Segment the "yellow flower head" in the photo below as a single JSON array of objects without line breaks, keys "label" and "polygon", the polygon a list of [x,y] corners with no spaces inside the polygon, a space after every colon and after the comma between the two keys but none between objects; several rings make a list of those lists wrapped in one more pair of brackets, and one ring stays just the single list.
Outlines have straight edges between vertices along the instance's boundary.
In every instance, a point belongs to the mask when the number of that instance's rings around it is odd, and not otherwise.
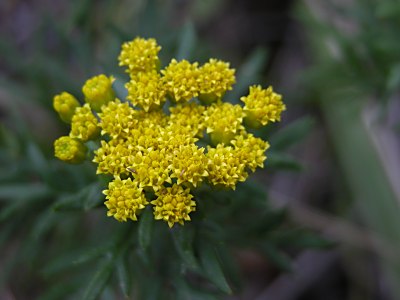
[{"label": "yellow flower head", "polygon": [[61,120],[67,123],[71,123],[72,116],[74,115],[75,111],[76,108],[80,106],[80,105],[77,99],[72,95],[66,92],[62,92],[61,94],[57,95],[53,98],[53,106],[56,112],[58,113]]},{"label": "yellow flower head", "polygon": [[203,135],[202,133],[205,127],[203,114],[205,109],[205,107],[201,105],[194,103],[189,103],[187,104],[180,104],[176,106],[170,108],[170,124],[174,124],[188,129],[188,130],[193,136],[197,136],[201,137]]},{"label": "yellow flower head", "polygon": [[89,105],[90,104],[85,104],[85,105],[76,109],[75,113],[72,118],[70,136],[74,138],[77,138],[85,142],[86,141],[94,139],[98,137],[100,130],[99,130],[97,118],[94,116]]},{"label": "yellow flower head", "polygon": [[95,76],[87,80],[82,88],[82,91],[85,97],[85,101],[90,104],[91,108],[96,111],[100,111],[102,106],[115,99],[115,94],[112,88],[112,82],[115,80],[111,77],[108,77],[103,74]]},{"label": "yellow flower head", "polygon": [[229,63],[224,62],[220,60],[215,59],[211,59],[200,68],[199,83],[199,99],[204,103],[209,104],[218,100],[222,98],[226,91],[231,90],[232,86],[235,82],[235,70],[229,68]]},{"label": "yellow flower head", "polygon": [[[160,64],[158,54],[161,49],[154,39],[136,38],[123,44],[119,58],[119,66],[125,66],[130,79],[125,85],[128,94],[124,102],[116,98],[112,86],[113,78],[102,74],[88,79],[82,88],[86,103],[82,107],[73,96],[65,92],[54,97],[53,106],[64,122],[71,123],[70,135],[54,141],[55,157],[70,163],[80,163],[87,157],[86,141],[96,139],[98,148],[93,150],[93,161],[97,166],[96,174],[107,174],[115,177],[103,192],[106,196],[107,215],[121,221],[136,220],[141,211],[152,201],[155,220],[164,220],[171,228],[176,223],[183,224],[190,219],[189,214],[197,209],[191,192],[205,181],[216,188],[235,189],[238,182],[246,181],[249,173],[263,167],[269,143],[246,132],[243,122],[253,129],[280,120],[280,115],[286,108],[280,95],[273,92],[272,87],[263,90],[260,86],[250,86],[249,96],[241,97],[245,107],[222,102],[222,98],[235,82],[235,71],[224,61],[212,59],[200,67],[197,62],[171,60],[168,66],[159,72]],[[162,108],[166,99],[170,99],[169,112]],[[209,136],[203,138],[205,130]]]},{"label": "yellow flower head", "polygon": [[130,107],[128,103],[122,103],[117,98],[115,101],[111,101],[106,105],[102,107],[102,112],[98,114],[101,120],[99,124],[101,128],[101,135],[107,134],[113,138],[122,137],[126,137],[128,134],[130,129],[135,127],[138,122],[136,118],[135,119],[136,111]]},{"label": "yellow flower head", "polygon": [[64,136],[57,139],[54,143],[55,156],[59,159],[68,163],[80,163],[84,161],[86,156],[87,148],[80,140],[72,138],[68,136]]},{"label": "yellow flower head", "polygon": [[98,164],[96,174],[102,174],[100,173],[116,175],[129,174],[128,167],[132,165],[132,155],[133,147],[128,143],[123,140],[114,139],[108,142],[101,140],[101,147],[94,151],[95,155],[93,161]]},{"label": "yellow flower head", "polygon": [[183,60],[179,62],[174,59],[173,58],[169,65],[163,70],[160,71],[163,75],[163,79],[164,85],[168,95],[172,100],[177,102],[184,101],[184,102],[188,101],[194,97],[197,97],[199,91],[198,80],[199,74],[198,63],[194,63],[192,64],[186,60]]},{"label": "yellow flower head", "polygon": [[108,189],[103,191],[106,196],[107,201],[104,202],[108,210],[107,216],[113,216],[116,220],[121,221],[126,221],[129,219],[137,221],[137,215],[148,203],[142,190],[138,185],[138,183],[130,178],[125,180],[121,180],[119,176],[116,176],[113,181],[109,183]]},{"label": "yellow flower head", "polygon": [[168,223],[169,227],[172,228],[175,223],[179,223],[183,225],[185,221],[191,221],[189,214],[195,210],[196,203],[192,200],[193,196],[190,193],[190,189],[185,189],[180,185],[175,184],[171,187],[161,189],[156,193],[157,199],[151,202],[154,206],[154,216],[156,220],[163,220]]},{"label": "yellow flower head", "polygon": [[229,103],[217,102],[208,107],[204,114],[205,116],[205,124],[207,129],[207,133],[210,133],[211,141],[215,144],[222,143],[229,144],[229,143],[239,131],[244,129],[244,126],[242,124],[244,113],[241,106]]},{"label": "yellow flower head", "polygon": [[249,90],[249,95],[240,98],[245,103],[244,110],[246,114],[246,122],[250,127],[254,128],[258,128],[265,125],[270,122],[280,121],[281,116],[281,112],[285,110],[286,108],[282,101],[282,96],[274,92],[271,86],[266,89],[261,89],[263,88],[259,85],[255,86],[251,86]]},{"label": "yellow flower head", "polygon": [[266,150],[269,148],[269,143],[261,139],[256,137],[252,134],[243,134],[245,135],[240,135],[230,142],[234,145],[235,150],[239,153],[240,160],[246,165],[246,168],[250,169],[253,173],[257,167],[263,168],[265,159],[267,158],[265,155]]},{"label": "yellow flower head", "polygon": [[121,52],[119,56],[119,66],[127,66],[127,72],[133,75],[138,72],[146,72],[158,69],[160,64],[158,54],[161,49],[154,38],[146,39],[137,37],[133,40],[129,42],[125,42],[122,46]]},{"label": "yellow flower head", "polygon": [[154,150],[150,148],[150,149],[144,151],[140,151],[136,152],[132,159],[133,160],[132,165],[128,169],[132,174],[133,177],[139,182],[139,186],[144,188],[145,187],[151,188],[155,191],[159,190],[160,188],[165,182],[172,183],[170,176],[170,166],[165,149],[158,150]]},{"label": "yellow flower head", "polygon": [[240,157],[233,147],[227,146],[222,145],[224,144],[218,144],[216,148],[209,147],[206,155],[209,161],[208,163],[207,170],[209,175],[208,178],[209,182],[213,184],[213,185],[222,186],[230,188],[235,189],[237,183],[241,181],[245,181],[248,175],[245,169],[245,165],[243,161],[241,161]]},{"label": "yellow flower head", "polygon": [[125,85],[128,91],[127,99],[134,105],[140,107],[146,111],[153,110],[159,108],[165,101],[165,92],[160,76],[155,70],[151,72],[141,72],[132,77],[130,82]]},{"label": "yellow flower head", "polygon": [[177,178],[177,184],[181,184],[187,182],[196,187],[198,183],[202,181],[208,174],[206,169],[208,160],[204,152],[205,148],[199,148],[194,144],[189,145],[182,145],[177,148],[173,151],[172,160],[172,171],[171,178]]}]

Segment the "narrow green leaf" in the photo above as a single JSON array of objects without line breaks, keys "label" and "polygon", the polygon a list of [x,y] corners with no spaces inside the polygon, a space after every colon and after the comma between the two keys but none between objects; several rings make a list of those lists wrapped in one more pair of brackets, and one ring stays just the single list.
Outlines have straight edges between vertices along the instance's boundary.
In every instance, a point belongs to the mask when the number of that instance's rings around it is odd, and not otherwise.
[{"label": "narrow green leaf", "polygon": [[242,66],[238,68],[237,76],[237,82],[232,91],[227,93],[226,100],[232,103],[239,103],[240,97],[248,93],[249,87],[251,85],[259,83],[261,73],[263,70],[267,61],[267,53],[266,49],[262,48],[258,48],[252,52],[242,65]]},{"label": "narrow green leaf", "polygon": [[96,272],[91,280],[88,285],[83,295],[83,300],[96,300],[103,290],[113,270],[114,264],[114,260],[110,258],[108,259],[103,261],[98,268]]},{"label": "narrow green leaf", "polygon": [[175,247],[177,251],[184,263],[187,267],[193,270],[199,270],[199,265],[194,253],[193,245],[194,237],[194,229],[190,226],[186,226],[183,228],[179,227],[172,231],[171,233]]},{"label": "narrow green leaf", "polygon": [[213,283],[222,291],[228,294],[232,294],[232,291],[226,279],[223,271],[221,265],[216,249],[208,243],[204,242],[200,247],[199,251],[200,259],[203,271],[205,276]]},{"label": "narrow green leaf", "polygon": [[312,248],[323,249],[333,247],[334,243],[320,236],[315,233],[301,229],[296,229],[294,230],[288,230],[276,231],[268,235],[268,239],[275,244],[283,246],[287,245],[288,246],[300,248]]},{"label": "narrow green leaf", "polygon": [[181,33],[180,40],[177,53],[176,58],[178,61],[183,59],[190,60],[194,49],[195,49],[196,41],[197,40],[194,26],[192,22],[188,21],[184,26]]},{"label": "narrow green leaf", "polygon": [[87,211],[91,210],[93,208],[98,206],[104,201],[102,193],[102,190],[99,184],[95,183],[88,187],[87,195],[83,203],[84,210]]},{"label": "narrow green leaf", "polygon": [[0,185],[0,200],[8,200],[12,201],[20,199],[25,200],[35,199],[47,197],[53,194],[52,190],[42,183],[22,183],[20,184],[8,184]]},{"label": "narrow green leaf", "polygon": [[107,244],[96,247],[91,249],[80,255],[75,259],[73,260],[73,264],[78,265],[78,264],[82,264],[97,258],[101,256],[103,256],[111,249],[112,245],[111,243],[109,244]]},{"label": "narrow green leaf", "polygon": [[139,219],[138,232],[138,240],[140,247],[144,250],[142,251],[147,251],[148,247],[150,246],[153,233],[153,225],[154,223],[153,216],[151,208],[146,208],[143,212]]},{"label": "narrow green leaf", "polygon": [[232,252],[227,245],[224,244],[219,246],[219,248],[221,255],[219,256],[221,261],[221,264],[223,267],[224,272],[229,280],[229,281],[233,287],[234,290],[240,290],[242,286],[242,278],[240,270],[236,260],[235,259],[232,254]]},{"label": "narrow green leaf", "polygon": [[272,151],[267,154],[267,159],[265,164],[268,169],[286,170],[289,171],[301,171],[303,168],[301,164],[292,157],[289,155],[277,152],[272,152]]},{"label": "narrow green leaf", "polygon": [[54,211],[50,210],[46,210],[38,216],[31,231],[30,235],[34,240],[38,240],[50,230],[54,223],[58,218],[54,212]]},{"label": "narrow green leaf", "polygon": [[93,207],[94,203],[97,205],[97,199],[101,199],[100,189],[99,189],[97,181],[85,187],[76,193],[69,194],[65,194],[58,198],[57,202],[53,205],[53,209],[57,211],[70,211],[83,210],[87,210]]},{"label": "narrow green leaf", "polygon": [[40,295],[40,299],[43,300],[51,300],[68,299],[68,295],[69,296],[76,291],[81,287],[82,281],[74,280],[71,282],[65,282],[65,279],[62,283],[55,285],[52,286],[45,290],[43,294]]},{"label": "narrow green leaf", "polygon": [[294,121],[278,131],[270,137],[269,141],[271,145],[275,151],[284,150],[303,140],[310,132],[315,125],[315,121],[311,116],[306,116],[301,118]]},{"label": "narrow green leaf", "polygon": [[286,254],[282,252],[274,245],[270,243],[266,242],[261,247],[264,252],[273,264],[274,264],[280,269],[284,271],[291,271],[292,268],[291,263],[291,259]]},{"label": "narrow green leaf", "polygon": [[49,278],[59,273],[65,272],[65,271],[74,267],[75,266],[73,263],[74,260],[78,254],[77,251],[67,251],[69,252],[59,253],[58,252],[58,256],[54,258],[49,260],[46,265],[43,266],[40,271],[41,275],[47,278]]},{"label": "narrow green leaf", "polygon": [[118,260],[116,268],[117,268],[117,272],[119,285],[123,294],[125,298],[129,298],[131,293],[132,281],[132,275],[133,275],[130,269],[131,266],[128,262],[124,257],[120,257],[120,259]]}]

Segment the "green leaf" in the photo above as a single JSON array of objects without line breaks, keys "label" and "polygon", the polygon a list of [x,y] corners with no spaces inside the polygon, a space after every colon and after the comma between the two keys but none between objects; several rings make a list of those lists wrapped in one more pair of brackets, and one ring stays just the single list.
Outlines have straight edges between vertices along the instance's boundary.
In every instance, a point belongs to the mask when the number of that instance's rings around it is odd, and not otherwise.
[{"label": "green leaf", "polygon": [[289,155],[277,152],[272,152],[272,151],[267,155],[267,159],[265,164],[268,169],[286,170],[289,171],[301,171],[303,168],[301,164],[292,157]]},{"label": "green leaf", "polygon": [[263,244],[262,243],[261,248],[273,264],[274,264],[280,269],[283,271],[291,271],[292,269],[291,261],[290,257],[283,252],[279,250],[276,246],[268,242],[267,242]]},{"label": "green leaf", "polygon": [[194,26],[192,22],[188,21],[184,26],[181,33],[180,40],[177,53],[176,56],[176,60],[180,61],[180,60],[184,59],[189,60],[191,59],[191,55],[196,45],[196,40],[197,40]]},{"label": "green leaf", "polygon": [[276,151],[284,150],[297,143],[302,141],[310,132],[315,125],[315,121],[311,116],[306,116],[301,118],[294,121],[278,131],[270,137],[269,141],[273,150]]},{"label": "green leaf", "polygon": [[194,237],[194,232],[193,227],[188,225],[184,227],[178,227],[171,232],[174,244],[177,251],[184,263],[187,267],[193,270],[199,270],[199,265],[194,253],[193,245]]},{"label": "green leaf", "polygon": [[269,241],[270,241],[276,245],[303,248],[312,248],[323,249],[331,247],[335,244],[334,243],[320,236],[315,233],[302,229],[294,229],[290,230],[286,229],[286,230],[275,231],[267,235]]},{"label": "green leaf", "polygon": [[65,280],[63,280],[61,284],[54,285],[45,290],[43,294],[40,295],[40,299],[43,300],[53,300],[64,299],[68,299],[68,296],[79,289],[82,283],[83,282],[76,280],[71,281],[73,282],[65,282]]},{"label": "green leaf", "polygon": [[100,202],[101,196],[99,184],[95,182],[85,187],[76,193],[62,195],[53,206],[53,209],[57,211],[65,211],[88,210],[94,207]]},{"label": "green leaf", "polygon": [[221,265],[220,261],[218,257],[218,254],[214,246],[207,242],[203,242],[199,248],[199,254],[202,267],[204,274],[208,280],[215,284],[217,288],[218,288],[225,293],[232,294],[232,291],[226,279],[223,271]]},{"label": "green leaf", "polygon": [[83,206],[85,211],[88,211],[95,207],[99,206],[104,201],[102,193],[102,190],[98,183],[94,183],[88,187],[87,194],[83,202]]},{"label": "green leaf", "polygon": [[144,250],[142,251],[147,251],[148,247],[150,246],[153,233],[153,227],[154,221],[153,217],[152,210],[151,208],[146,208],[143,212],[139,219],[138,232],[138,240],[140,247]]},{"label": "green leaf", "polygon": [[244,95],[248,92],[250,85],[257,84],[260,79],[261,75],[267,61],[267,53],[266,49],[262,48],[258,48],[252,52],[238,70],[237,75],[237,82],[232,91],[227,93],[226,100],[232,103],[239,103],[240,97]]},{"label": "green leaf", "polygon": [[48,197],[52,195],[53,191],[42,183],[20,183],[16,184],[8,184],[0,185],[0,200],[8,200],[12,201],[20,199],[25,200],[31,200],[35,199]]},{"label": "green leaf", "polygon": [[114,260],[110,257],[102,262],[98,268],[96,272],[89,283],[83,295],[83,300],[93,300],[97,299],[106,285],[111,274],[113,270],[114,264]]},{"label": "green leaf", "polygon": [[242,286],[242,275],[239,267],[236,260],[235,259],[232,254],[232,252],[227,245],[224,244],[219,246],[219,248],[221,255],[219,256],[221,261],[221,265],[223,266],[223,270],[224,270],[227,277],[234,288],[234,290],[240,290]]},{"label": "green leaf", "polygon": [[125,298],[129,298],[131,293],[132,284],[132,277],[131,266],[127,260],[122,256],[118,261],[116,266],[117,270],[118,282],[123,294]]}]

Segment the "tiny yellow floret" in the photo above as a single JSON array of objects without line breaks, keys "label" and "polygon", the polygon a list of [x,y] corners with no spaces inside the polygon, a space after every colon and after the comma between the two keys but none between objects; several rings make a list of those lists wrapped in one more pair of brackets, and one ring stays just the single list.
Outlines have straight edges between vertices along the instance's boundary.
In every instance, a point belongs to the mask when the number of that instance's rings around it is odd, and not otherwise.
[{"label": "tiny yellow floret", "polygon": [[271,86],[266,89],[261,89],[263,88],[259,85],[255,86],[251,86],[249,89],[249,95],[240,98],[245,104],[243,110],[245,111],[246,115],[245,121],[248,126],[252,128],[258,128],[267,125],[268,122],[280,121],[282,110],[283,112],[286,108],[285,104],[282,101],[282,96],[274,92]]},{"label": "tiny yellow floret", "polygon": [[85,101],[90,104],[91,108],[96,111],[100,111],[102,106],[115,99],[115,94],[112,88],[112,83],[115,79],[112,77],[108,77],[103,74],[95,76],[87,80],[82,88],[82,91],[85,97]]},{"label": "tiny yellow floret", "polygon": [[71,123],[72,116],[74,115],[75,111],[76,108],[80,106],[80,104],[76,98],[72,95],[66,92],[62,92],[61,94],[57,95],[53,98],[53,106],[56,112],[58,113],[61,120],[67,123]]},{"label": "tiny yellow floret", "polygon": [[219,143],[223,143],[227,145],[234,137],[240,131],[244,129],[244,127],[242,124],[244,113],[240,105],[234,105],[230,103],[226,102],[217,102],[208,107],[204,114],[205,116],[205,123],[208,135],[209,134],[214,145]]},{"label": "tiny yellow floret", "polygon": [[148,203],[144,194],[142,188],[138,187],[138,183],[130,178],[123,180],[118,176],[116,176],[113,181],[109,182],[108,189],[103,191],[106,196],[107,201],[104,202],[108,210],[107,216],[111,216],[120,221],[126,221],[130,219],[137,222],[137,216],[145,207]]},{"label": "tiny yellow floret", "polygon": [[191,221],[189,214],[195,210],[196,204],[192,199],[194,197],[190,193],[190,189],[185,189],[180,185],[174,184],[172,187],[164,188],[160,190],[156,193],[157,199],[151,202],[154,206],[154,216],[156,220],[163,220],[168,223],[169,227],[172,228],[175,223],[184,224],[184,221]]},{"label": "tiny yellow floret", "polygon": [[230,146],[226,146],[222,144],[218,144],[216,148],[209,147],[206,155],[209,161],[208,162],[207,170],[209,175],[208,178],[209,182],[217,186],[221,186],[229,188],[235,189],[237,183],[245,181],[248,175],[245,169],[246,167],[245,162],[241,160],[238,152],[234,148]]},{"label": "tiny yellow floret", "polygon": [[230,69],[229,63],[224,62],[220,60],[215,59],[211,59],[200,68],[199,69],[199,99],[202,103],[206,104],[210,104],[222,98],[227,90],[232,90],[232,86],[235,82],[235,69]]},{"label": "tiny yellow floret", "polygon": [[85,142],[97,138],[100,132],[100,128],[98,127],[98,123],[97,119],[93,114],[88,103],[83,106],[77,108],[71,122],[71,126],[70,137],[77,138]]},{"label": "tiny yellow floret", "polygon": [[164,86],[167,92],[167,95],[175,102],[186,102],[193,98],[198,96],[199,92],[199,71],[197,62],[191,63],[186,60],[179,61],[172,59],[169,65],[163,70],[161,70]]},{"label": "tiny yellow floret", "polygon": [[149,72],[141,72],[134,76],[132,76],[131,81],[124,86],[128,89],[128,94],[127,98],[132,104],[141,108],[147,112],[151,110],[159,109],[165,101],[166,92],[164,88],[159,74],[155,71]]},{"label": "tiny yellow floret", "polygon": [[127,72],[134,76],[138,72],[147,72],[159,69],[160,63],[158,56],[158,52],[162,49],[153,38],[147,39],[137,37],[133,40],[129,42],[125,42],[122,46],[121,52],[118,58],[120,66],[127,66]]},{"label": "tiny yellow floret", "polygon": [[76,164],[80,163],[84,161],[86,156],[87,148],[80,140],[68,136],[64,136],[57,139],[54,143],[55,156],[59,159],[68,163]]}]

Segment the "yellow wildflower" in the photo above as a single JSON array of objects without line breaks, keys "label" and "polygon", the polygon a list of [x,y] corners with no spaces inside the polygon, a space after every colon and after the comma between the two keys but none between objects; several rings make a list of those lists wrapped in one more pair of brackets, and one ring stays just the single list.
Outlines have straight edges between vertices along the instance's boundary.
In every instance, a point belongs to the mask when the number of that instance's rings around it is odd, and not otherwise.
[{"label": "yellow wildflower", "polygon": [[102,106],[115,99],[115,94],[112,88],[112,83],[114,80],[114,78],[105,76],[104,74],[100,74],[102,75],[95,76],[87,80],[82,88],[82,91],[85,97],[85,101],[90,104],[91,108],[96,111],[100,111]]},{"label": "yellow wildflower", "polygon": [[177,102],[184,101],[184,102],[188,101],[194,97],[197,97],[199,91],[198,80],[199,74],[198,63],[194,63],[192,64],[186,60],[179,61],[172,59],[169,65],[165,69],[160,71],[164,75],[163,79],[164,85],[168,95],[172,100]]},{"label": "yellow wildflower", "polygon": [[156,220],[163,220],[168,223],[169,227],[172,228],[175,223],[179,223],[183,225],[185,221],[191,221],[189,214],[195,210],[196,203],[192,200],[193,196],[190,193],[190,189],[185,189],[180,185],[174,184],[172,187],[164,188],[156,192],[157,199],[151,202],[154,206],[154,216]]},{"label": "yellow wildflower", "polygon": [[93,161],[98,164],[96,174],[102,174],[100,173],[116,175],[129,174],[127,168],[132,165],[132,154],[133,148],[128,142],[127,144],[124,140],[114,139],[108,142],[101,140],[101,147],[94,151],[95,155]]},{"label": "yellow wildflower", "polygon": [[188,129],[188,131],[192,133],[193,136],[197,136],[202,137],[202,133],[205,127],[203,114],[205,109],[205,107],[201,105],[194,103],[189,103],[187,104],[180,104],[173,107],[169,109],[171,113],[169,118],[170,124],[174,124]]},{"label": "yellow wildflower", "polygon": [[80,163],[84,161],[86,156],[87,148],[80,140],[72,138],[67,136],[64,136],[57,139],[54,143],[55,156],[61,160],[66,162],[75,164],[76,163]]},{"label": "yellow wildflower", "polygon": [[155,191],[159,190],[162,185],[166,182],[168,183],[172,183],[169,173],[170,173],[170,164],[167,158],[167,154],[165,149],[157,150],[149,149],[145,151],[139,151],[133,156],[132,161],[132,165],[128,169],[132,174],[133,177],[139,182],[139,186],[144,188],[145,187],[151,188]]},{"label": "yellow wildflower", "polygon": [[248,167],[253,173],[257,167],[263,168],[265,159],[266,159],[265,153],[269,146],[268,142],[256,137],[252,134],[246,134],[244,135],[240,135],[230,142],[234,145],[235,149],[239,154],[240,159],[246,166],[247,169]]},{"label": "yellow wildflower", "polygon": [[126,221],[129,219],[137,221],[137,216],[140,212],[148,203],[143,192],[142,188],[138,187],[138,183],[130,178],[123,180],[118,176],[116,176],[113,181],[109,182],[108,189],[103,191],[106,196],[107,201],[104,202],[108,210],[107,216],[113,216],[116,220],[121,221]]},{"label": "yellow wildflower", "polygon": [[127,66],[127,72],[133,75],[138,72],[146,72],[158,69],[160,64],[158,53],[161,49],[154,38],[146,39],[137,37],[133,40],[129,42],[125,42],[122,46],[121,52],[118,58],[119,60],[119,66]]},{"label": "yellow wildflower", "polygon": [[99,113],[100,121],[99,125],[101,128],[101,135],[108,134],[111,138],[123,137],[127,136],[130,129],[134,127],[138,122],[135,117],[136,111],[130,107],[128,103],[122,103],[117,98],[115,101],[111,101],[106,105],[102,107],[101,113]]},{"label": "yellow wildflower", "polygon": [[220,99],[224,96],[225,92],[232,89],[232,86],[235,82],[235,70],[229,68],[229,63],[224,62],[220,60],[215,59],[211,59],[199,69],[200,73],[199,78],[199,100],[206,104],[209,104],[216,101]]},{"label": "yellow wildflower", "polygon": [[249,89],[249,95],[240,98],[245,104],[243,109],[246,114],[245,123],[250,127],[254,128],[258,128],[265,125],[270,122],[280,121],[281,112],[285,110],[286,108],[285,104],[283,104],[281,95],[274,92],[271,86],[266,89],[261,89],[263,88],[259,85],[255,86],[251,86]]},{"label": "yellow wildflower", "polygon": [[159,108],[165,101],[165,92],[160,76],[155,70],[151,72],[141,72],[132,77],[130,82],[125,85],[128,91],[127,99],[134,105],[140,107],[146,111],[153,110]]},{"label": "yellow wildflower", "polygon": [[228,103],[219,102],[213,104],[204,112],[205,118],[205,123],[207,131],[210,134],[211,140],[214,144],[222,143],[229,144],[229,143],[239,131],[244,129],[242,122],[244,115],[244,113],[241,106]]},{"label": "yellow wildflower", "polygon": [[243,161],[241,161],[240,157],[233,147],[229,146],[225,146],[222,144],[218,144],[216,148],[209,147],[206,155],[209,160],[207,168],[208,174],[209,174],[208,179],[213,185],[222,186],[230,188],[235,189],[237,183],[241,181],[245,181],[248,175],[245,170],[245,165]]},{"label": "yellow wildflower", "polygon": [[93,114],[89,105],[90,104],[85,104],[85,105],[76,109],[75,113],[72,118],[71,124],[71,128],[70,137],[77,138],[85,142],[86,141],[97,138],[99,134],[100,130],[99,130],[97,118]]},{"label": "yellow wildflower", "polygon": [[205,148],[199,148],[194,144],[189,145],[182,145],[175,149],[174,148],[172,159],[172,171],[171,178],[177,178],[177,184],[187,183],[187,182],[196,187],[198,183],[202,181],[208,174],[206,169],[208,160],[204,152]]},{"label": "yellow wildflower", "polygon": [[71,123],[72,116],[74,115],[75,111],[76,108],[80,106],[80,104],[76,98],[72,95],[66,92],[62,92],[61,94],[57,95],[53,98],[53,106],[56,112],[58,113],[61,120],[67,123]]}]

